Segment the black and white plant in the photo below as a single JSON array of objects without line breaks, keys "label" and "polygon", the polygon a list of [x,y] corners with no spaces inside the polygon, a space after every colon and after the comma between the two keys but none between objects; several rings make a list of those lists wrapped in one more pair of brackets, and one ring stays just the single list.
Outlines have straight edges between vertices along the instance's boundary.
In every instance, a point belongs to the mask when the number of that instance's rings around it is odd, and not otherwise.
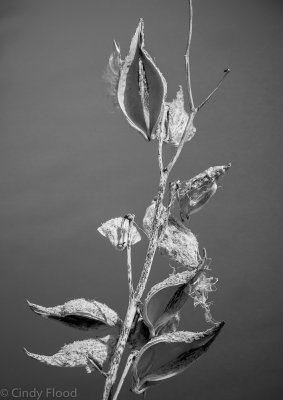
[{"label": "black and white plant", "polygon": [[[195,106],[192,94],[190,71],[190,50],[192,31],[192,0],[189,0],[189,33],[185,58],[188,105],[186,110],[182,86],[173,101],[167,101],[167,83],[154,60],[145,49],[144,38],[144,23],[141,18],[131,42],[128,55],[122,60],[119,46],[115,41],[105,76],[115,103],[120,109],[133,129],[137,131],[150,143],[157,142],[160,179],[156,195],[144,213],[143,228],[147,236],[148,246],[143,268],[136,288],[133,288],[131,254],[132,248],[141,238],[134,215],[130,213],[123,217],[112,218],[97,229],[118,250],[125,252],[128,276],[129,304],[123,321],[114,310],[95,300],[76,299],[55,307],[44,307],[28,302],[31,309],[41,316],[54,319],[77,328],[88,330],[92,338],[66,345],[57,353],[51,356],[36,355],[25,350],[27,355],[49,365],[69,367],[84,367],[87,372],[98,371],[105,377],[103,400],[117,399],[129,369],[132,375],[132,391],[137,394],[145,393],[151,386],[180,373],[207,351],[223,327],[224,322],[218,322],[212,317],[208,297],[209,292],[214,291],[217,280],[209,275],[209,266],[205,251],[200,255],[196,237],[184,223],[195,213],[199,211],[216,192],[219,179],[228,171],[230,164],[212,167],[185,182],[176,181],[168,183],[169,176],[186,142],[190,141],[195,134],[194,120],[198,112],[210,99],[230,71],[226,69],[217,87],[200,105]],[[178,331],[181,308],[188,300],[204,308],[205,321],[211,326],[202,332]],[[174,261],[178,268],[165,279],[154,286],[143,297],[156,251]],[[130,353],[119,382],[114,391],[118,370],[124,351]],[[176,147],[172,159],[165,163],[162,150],[164,145]],[[179,207],[179,219],[173,215],[173,206]],[[103,336],[106,327],[112,328],[111,334]]]}]

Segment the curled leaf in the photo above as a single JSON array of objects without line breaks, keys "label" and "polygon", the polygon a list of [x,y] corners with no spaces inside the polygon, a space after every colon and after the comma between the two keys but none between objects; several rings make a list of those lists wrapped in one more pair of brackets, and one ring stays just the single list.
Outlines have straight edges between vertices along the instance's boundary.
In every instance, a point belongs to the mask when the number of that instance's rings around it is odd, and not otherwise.
[{"label": "curled leaf", "polygon": [[147,296],[144,302],[143,313],[143,318],[150,330],[151,336],[153,337],[159,334],[162,329],[168,324],[168,329],[170,329],[170,323],[173,324],[171,327],[178,322],[177,320],[173,321],[172,318],[176,317],[186,301],[188,299],[190,290],[189,290],[188,285],[194,281],[194,279],[198,273],[197,268],[193,271],[183,271],[185,272],[170,275],[168,278],[152,287]]},{"label": "curled leaf", "polygon": [[217,189],[217,183],[218,179],[224,175],[228,171],[232,164],[229,164],[225,166],[219,166],[211,167],[188,181],[184,182],[183,187],[180,189],[179,194],[180,216],[182,220],[189,219],[189,216],[199,211],[208,201],[215,193]]},{"label": "curled leaf", "polygon": [[198,242],[194,234],[186,227],[175,219],[174,217],[170,216],[169,218],[167,227],[163,230],[163,235],[160,241],[160,253],[168,256],[175,261],[186,267],[194,268],[198,266],[200,260],[198,248]]},{"label": "curled leaf", "polygon": [[114,39],[113,50],[109,58],[108,64],[107,65],[106,70],[103,76],[104,79],[107,83],[109,87],[109,93],[111,96],[113,100],[115,105],[118,105],[117,96],[118,87],[120,76],[121,70],[123,63],[122,59],[121,58],[120,48]]},{"label": "curled leaf", "polygon": [[174,333],[170,333],[154,338],[143,347],[138,354],[133,364],[132,373],[133,371],[133,391],[138,394],[143,393],[146,389],[162,380],[172,377],[184,371],[194,361],[206,352],[220,331],[225,322],[222,322],[212,328],[200,333],[185,332],[179,331]]},{"label": "curled leaf", "polygon": [[149,54],[144,48],[144,26],[142,18],[132,39],[129,52],[122,67],[118,87],[118,101],[121,109],[125,115],[130,125],[140,132],[146,140],[150,140],[157,127],[159,121],[163,110],[165,97],[166,97],[167,85],[165,79]]},{"label": "curled leaf", "polygon": [[109,239],[111,243],[116,249],[121,251],[125,249],[127,245],[128,239],[131,245],[133,245],[140,241],[141,237],[138,231],[135,226],[131,226],[130,222],[130,218],[131,217],[127,216],[123,218],[122,217],[116,218],[109,220],[101,225],[98,230],[101,234]]},{"label": "curled leaf", "polygon": [[76,299],[66,302],[65,304],[52,307],[45,307],[28,302],[29,307],[36,313],[44,317],[55,319],[72,326],[82,329],[98,329],[100,330],[106,327],[117,327],[119,330],[123,324],[118,315],[118,314],[106,305],[97,301],[81,299]]},{"label": "curled leaf", "polygon": [[[172,216],[169,216],[168,223],[164,228],[158,244],[161,255],[166,255],[183,266],[191,268],[196,268],[199,264],[200,260],[198,248],[198,242],[194,234],[186,227]],[[150,235],[153,219],[155,212],[156,203],[154,200],[151,205],[147,209],[143,221],[144,228],[147,234]],[[161,224],[164,225],[166,218],[165,206],[161,214]]]},{"label": "curled leaf", "polygon": [[187,113],[184,108],[184,99],[182,86],[180,86],[175,99],[170,103],[166,102],[165,105],[163,117],[161,118],[156,134],[157,137],[163,136],[163,140],[165,143],[172,144],[178,146],[182,138],[185,129],[187,129],[186,134],[186,142],[192,139],[196,131],[195,127],[191,125],[187,128],[187,124],[189,117]]},{"label": "curled leaf", "polygon": [[98,369],[102,371],[106,369],[116,344],[116,339],[109,335],[102,338],[93,339],[89,339],[81,341],[76,341],[63,347],[59,352],[51,356],[47,356],[31,353],[25,349],[26,354],[30,357],[41,362],[52,366],[65,367],[84,367],[88,373],[92,372],[93,370]]}]

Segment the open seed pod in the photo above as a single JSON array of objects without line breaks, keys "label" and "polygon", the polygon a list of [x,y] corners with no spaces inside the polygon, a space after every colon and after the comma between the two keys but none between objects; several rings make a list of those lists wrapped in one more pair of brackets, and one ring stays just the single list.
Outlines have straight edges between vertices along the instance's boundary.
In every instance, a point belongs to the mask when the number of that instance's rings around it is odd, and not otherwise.
[{"label": "open seed pod", "polygon": [[116,344],[116,339],[109,335],[102,338],[93,339],[89,339],[81,341],[76,341],[63,347],[59,352],[51,356],[47,356],[31,353],[24,349],[25,353],[30,357],[41,362],[52,366],[65,367],[84,367],[88,373],[89,373],[96,369],[103,373],[103,371],[107,370],[108,364]]},{"label": "open seed pod", "polygon": [[216,192],[217,188],[217,183],[218,179],[224,175],[228,171],[232,164],[229,164],[225,166],[219,166],[211,167],[188,181],[184,182],[179,192],[180,216],[182,220],[189,219],[190,215],[191,215],[199,211],[209,200]]},{"label": "open seed pod", "polygon": [[90,329],[95,329],[100,331],[108,327],[116,327],[118,331],[121,329],[122,323],[117,313],[106,305],[97,301],[81,299],[76,299],[66,302],[65,304],[52,307],[45,307],[28,302],[28,304],[32,311],[44,317],[55,319],[74,327],[85,330]]},{"label": "open seed pod", "polygon": [[199,272],[197,268],[193,271],[183,271],[185,272],[170,275],[168,278],[152,287],[147,296],[144,302],[143,313],[143,318],[150,331],[152,337],[158,335],[163,328],[176,316],[188,299],[190,291],[188,287],[194,280]]},{"label": "open seed pod", "polygon": [[162,335],[153,339],[142,348],[138,354],[133,364],[132,370],[133,376],[133,391],[138,394],[142,393],[151,386],[163,380],[174,376],[184,371],[194,361],[207,351],[209,347],[219,333],[225,322],[222,322],[212,328],[200,333],[196,333],[179,331],[174,333],[170,333]]},{"label": "open seed pod", "polygon": [[144,24],[142,19],[141,19],[131,42],[129,53],[125,59],[121,71],[118,87],[118,101],[121,109],[125,115],[130,125],[140,132],[146,140],[150,140],[157,126],[163,110],[167,87],[166,81],[160,71],[151,57],[144,48]]},{"label": "open seed pod", "polygon": [[131,216],[130,214],[122,218],[123,217],[115,218],[109,220],[101,225],[98,229],[99,233],[108,238],[112,245],[118,250],[123,251],[127,246],[128,239],[131,245],[135,244],[141,240],[141,236],[135,226],[131,226],[130,230],[130,220]]}]

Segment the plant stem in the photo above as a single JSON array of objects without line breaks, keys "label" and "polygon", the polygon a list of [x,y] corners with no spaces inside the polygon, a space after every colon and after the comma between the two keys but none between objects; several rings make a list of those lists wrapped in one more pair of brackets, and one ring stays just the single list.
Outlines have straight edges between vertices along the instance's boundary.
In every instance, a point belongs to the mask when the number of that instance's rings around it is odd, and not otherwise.
[{"label": "plant stem", "polygon": [[192,25],[193,13],[192,0],[189,0],[189,32],[188,37],[187,48],[185,56],[185,61],[187,80],[187,88],[189,100],[190,111],[194,111],[194,103],[192,94],[191,79],[190,74],[191,76],[190,69],[190,51],[192,35]]},{"label": "plant stem", "polygon": [[[110,368],[106,379],[103,396],[103,400],[110,400],[112,396],[113,385],[115,384],[117,373],[133,322],[136,314],[137,308],[145,289],[150,272],[155,253],[158,246],[159,230],[161,223],[161,215],[163,207],[163,199],[165,194],[166,186],[169,175],[179,156],[186,140],[187,132],[191,125],[197,111],[194,106],[192,94],[190,75],[190,61],[189,56],[192,33],[192,0],[189,0],[189,33],[187,51],[185,57],[187,76],[187,82],[190,110],[190,114],[181,140],[175,154],[167,167],[163,168],[162,151],[163,134],[159,141],[158,154],[158,158],[160,173],[160,178],[157,198],[156,203],[155,214],[152,225],[151,235],[143,268],[137,287],[132,298],[130,297],[128,308],[121,332],[111,360]],[[115,394],[115,399],[119,396]]]},{"label": "plant stem", "polygon": [[113,400],[117,400],[118,396],[123,385],[124,381],[131,366],[138,352],[137,350],[132,352],[131,352],[128,358],[123,372],[118,385],[115,393],[113,397]]},{"label": "plant stem", "polygon": [[132,275],[131,255],[131,246],[132,234],[132,230],[134,222],[134,217],[132,214],[130,219],[128,215],[129,221],[129,227],[127,243],[127,267],[128,277],[129,295],[129,299],[132,299],[134,294],[133,284]]},{"label": "plant stem", "polygon": [[161,222],[160,218],[162,201],[164,196],[168,177],[168,172],[161,172],[160,177],[159,187],[156,204],[156,213],[153,221],[151,238],[150,239],[143,269],[136,290],[132,299],[130,299],[127,312],[119,338],[111,360],[111,365],[106,380],[104,389],[103,400],[107,400],[111,399],[113,386],[116,380],[118,368],[125,348],[132,325],[136,312],[138,304],[143,294],[149,275],[155,253],[158,243],[158,233]]}]

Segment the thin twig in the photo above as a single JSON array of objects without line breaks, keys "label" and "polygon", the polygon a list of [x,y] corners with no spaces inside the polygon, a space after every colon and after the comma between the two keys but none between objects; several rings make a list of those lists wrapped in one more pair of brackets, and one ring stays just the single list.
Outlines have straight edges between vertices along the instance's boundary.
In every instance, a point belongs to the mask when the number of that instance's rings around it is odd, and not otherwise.
[{"label": "thin twig", "polygon": [[219,88],[226,77],[231,71],[230,69],[226,69],[225,71],[224,69],[224,74],[223,76],[216,87],[215,88],[209,95],[197,108],[198,111],[207,103],[214,94]]},{"label": "thin twig", "polygon": [[188,37],[187,48],[185,56],[185,61],[187,80],[187,87],[189,103],[190,111],[191,113],[194,109],[194,103],[193,99],[191,83],[190,60],[190,51],[192,35],[192,21],[193,15],[192,0],[189,0],[189,32]]},{"label": "thin twig", "polygon": [[133,298],[134,293],[133,284],[132,274],[131,255],[131,246],[132,234],[132,230],[134,222],[134,217],[131,213],[127,216],[129,220],[129,226],[127,244],[127,263],[128,279],[129,293],[129,297],[130,299]]},{"label": "thin twig", "polygon": [[131,352],[127,360],[124,370],[122,374],[119,382],[115,393],[113,397],[113,400],[117,400],[118,396],[123,385],[124,381],[131,366],[138,352],[137,350]]}]

